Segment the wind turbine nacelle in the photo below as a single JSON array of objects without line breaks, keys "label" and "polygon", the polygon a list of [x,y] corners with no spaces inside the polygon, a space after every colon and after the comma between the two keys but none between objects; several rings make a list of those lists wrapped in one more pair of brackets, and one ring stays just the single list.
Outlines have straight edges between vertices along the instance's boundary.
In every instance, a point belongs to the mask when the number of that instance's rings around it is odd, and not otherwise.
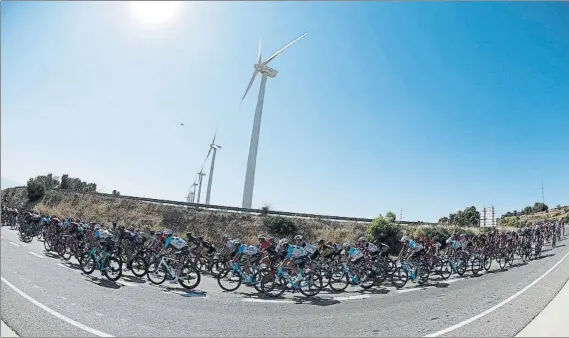
[{"label": "wind turbine nacelle", "polygon": [[266,75],[271,78],[273,78],[279,73],[276,70],[269,67],[265,65],[265,66],[258,64],[257,63],[254,67],[255,69],[261,73]]}]

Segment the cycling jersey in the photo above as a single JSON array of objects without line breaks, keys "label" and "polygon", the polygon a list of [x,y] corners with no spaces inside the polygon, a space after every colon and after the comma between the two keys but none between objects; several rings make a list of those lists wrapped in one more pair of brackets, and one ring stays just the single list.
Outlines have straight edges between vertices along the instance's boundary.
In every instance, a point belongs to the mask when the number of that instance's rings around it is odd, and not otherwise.
[{"label": "cycling jersey", "polygon": [[317,251],[317,247],[314,245],[309,243],[305,243],[304,249],[307,253],[307,254],[311,255]]},{"label": "cycling jersey", "polygon": [[187,246],[187,242],[181,238],[176,236],[169,236],[166,240],[164,249],[167,249],[169,245],[173,246],[175,249],[180,250]]},{"label": "cycling jersey", "polygon": [[289,245],[287,251],[286,258],[290,258],[294,259],[306,255],[306,250],[303,248],[299,246],[291,245]]},{"label": "cycling jersey", "polygon": [[365,246],[367,250],[371,253],[374,253],[378,251],[379,250],[377,246],[375,244],[367,242]]}]

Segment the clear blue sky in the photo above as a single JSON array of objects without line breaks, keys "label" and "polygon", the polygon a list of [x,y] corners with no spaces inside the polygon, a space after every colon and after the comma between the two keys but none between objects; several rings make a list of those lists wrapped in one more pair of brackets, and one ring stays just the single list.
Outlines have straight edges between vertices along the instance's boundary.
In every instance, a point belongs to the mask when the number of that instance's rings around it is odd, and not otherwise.
[{"label": "clear blue sky", "polygon": [[2,2],[2,179],[25,183],[28,177],[51,172],[96,182],[103,191],[119,190],[126,195],[183,200],[203,162],[216,126],[223,149],[218,153],[211,203],[240,206],[250,135],[259,82],[255,84],[242,105],[238,106],[256,62],[258,38],[262,38],[265,57],[305,31],[310,34],[270,64],[280,73],[268,81],[261,132],[253,207],[268,203],[273,209],[338,215],[368,217],[403,207],[404,220],[433,220],[468,206],[494,205],[500,214],[541,200],[541,179],[545,186],[545,198],[548,205],[569,204],[569,7],[568,3],[442,2],[435,3],[343,2],[213,2],[183,3],[172,20],[152,27],[135,17],[127,2]]}]

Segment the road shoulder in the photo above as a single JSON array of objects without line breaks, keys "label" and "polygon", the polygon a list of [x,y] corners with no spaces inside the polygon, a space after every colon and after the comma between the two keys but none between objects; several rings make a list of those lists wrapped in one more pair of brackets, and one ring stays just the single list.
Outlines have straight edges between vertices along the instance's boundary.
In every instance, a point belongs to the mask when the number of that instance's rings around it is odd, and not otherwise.
[{"label": "road shoulder", "polygon": [[566,323],[567,321],[567,317],[566,313],[569,308],[569,280],[550,303],[546,306],[544,310],[539,314],[521,331],[515,337],[569,337],[569,328]]},{"label": "road shoulder", "polygon": [[1,321],[0,324],[0,336],[3,337],[20,337],[3,321]]}]

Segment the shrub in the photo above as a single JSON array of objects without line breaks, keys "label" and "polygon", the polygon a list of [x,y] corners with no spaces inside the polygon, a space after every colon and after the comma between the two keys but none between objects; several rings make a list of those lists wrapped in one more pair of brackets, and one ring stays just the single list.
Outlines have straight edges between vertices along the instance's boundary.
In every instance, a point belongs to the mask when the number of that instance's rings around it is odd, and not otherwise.
[{"label": "shrub", "polygon": [[261,215],[263,216],[267,216],[270,210],[270,207],[268,205],[264,205],[261,209]]},{"label": "shrub", "polygon": [[269,234],[284,237],[292,235],[297,233],[298,227],[296,223],[292,219],[279,216],[268,216],[263,218],[263,223]]},{"label": "shrub", "polygon": [[32,202],[40,199],[45,196],[46,189],[44,185],[38,180],[33,178],[30,178],[27,183],[27,194],[28,200]]},{"label": "shrub", "polygon": [[401,238],[402,234],[401,229],[399,225],[391,221],[393,217],[385,217],[380,214],[379,216],[375,218],[369,226],[367,230],[368,238],[373,241],[378,241],[389,245],[392,253],[397,252],[400,247],[399,239]]}]

